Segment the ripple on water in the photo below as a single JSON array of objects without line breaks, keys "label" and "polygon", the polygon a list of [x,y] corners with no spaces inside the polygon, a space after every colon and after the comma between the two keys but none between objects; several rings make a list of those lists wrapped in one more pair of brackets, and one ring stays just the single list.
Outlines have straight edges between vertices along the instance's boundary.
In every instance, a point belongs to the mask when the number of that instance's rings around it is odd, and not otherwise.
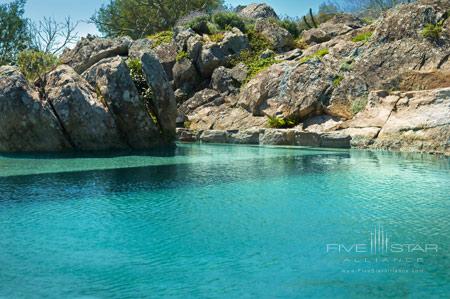
[{"label": "ripple on water", "polygon": [[311,298],[368,296],[389,298],[430,296],[438,297],[448,294],[450,260],[444,250],[432,256],[423,266],[424,273],[411,275],[385,274],[342,275],[342,262],[339,256],[331,256],[324,251],[325,244],[332,242],[365,242],[374,226],[381,223],[396,241],[435,242],[448,249],[450,176],[449,159],[359,151],[333,151],[266,147],[183,145],[172,155],[147,156],[143,155],[110,157],[53,159],[49,157],[12,157],[0,158],[0,280],[0,297],[89,297],[106,298],[165,297],[226,297],[296,298],[300,295]]}]

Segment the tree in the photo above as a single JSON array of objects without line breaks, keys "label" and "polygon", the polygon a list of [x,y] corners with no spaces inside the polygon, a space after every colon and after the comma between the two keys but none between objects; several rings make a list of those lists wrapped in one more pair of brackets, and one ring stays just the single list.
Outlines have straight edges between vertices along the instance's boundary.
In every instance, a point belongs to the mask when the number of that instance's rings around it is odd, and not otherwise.
[{"label": "tree", "polygon": [[30,27],[31,39],[31,48],[45,53],[54,55],[58,54],[66,47],[78,40],[78,34],[76,30],[79,22],[73,22],[70,17],[66,17],[65,22],[59,23],[55,20],[56,19],[44,17],[44,19],[36,23],[31,23]]},{"label": "tree", "polygon": [[18,53],[17,64],[21,71],[30,82],[33,82],[38,79],[42,81],[43,75],[58,65],[58,59],[55,55],[35,50],[26,50]]},{"label": "tree", "polygon": [[29,44],[30,40],[28,29],[28,23],[27,19],[23,17],[24,11],[25,0],[16,0],[8,4],[0,4],[0,65],[15,63],[18,53],[23,50],[26,49]]},{"label": "tree", "polygon": [[171,29],[176,24],[177,20],[193,11],[211,11],[220,7],[223,5],[223,0],[128,0],[112,0],[104,6],[90,19],[97,27],[102,34],[108,37],[122,36],[127,35],[135,39],[139,38],[162,31]]}]

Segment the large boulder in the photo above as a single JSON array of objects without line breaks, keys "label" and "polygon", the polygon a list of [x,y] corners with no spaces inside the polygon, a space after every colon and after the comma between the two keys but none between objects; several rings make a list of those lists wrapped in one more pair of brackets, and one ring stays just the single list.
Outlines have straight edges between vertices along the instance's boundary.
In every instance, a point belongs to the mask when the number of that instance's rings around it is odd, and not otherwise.
[{"label": "large boulder", "polygon": [[239,54],[241,51],[249,48],[249,42],[248,37],[244,34],[237,28],[232,28],[231,31],[228,31],[224,33],[224,35],[223,39],[219,44],[221,47],[223,51],[227,56]]},{"label": "large boulder", "polygon": [[254,3],[244,7],[240,7],[238,10],[238,14],[245,18],[258,19],[264,19],[273,18],[278,19],[278,17],[276,13],[273,8],[264,3],[260,4]]},{"label": "large boulder", "polygon": [[[327,112],[333,115],[349,119],[353,116],[351,107],[356,100],[367,98],[370,91],[380,89],[402,90],[406,88],[415,89],[442,87],[447,80],[438,74],[437,70],[450,70],[450,63],[448,58],[450,54],[450,37],[443,32],[439,40],[431,40],[423,36],[422,31],[427,24],[443,20],[447,7],[440,1],[434,0],[402,5],[390,10],[379,20],[371,26],[369,31],[374,31],[372,37],[367,43],[360,44],[346,58],[351,64],[343,79],[333,92]],[[408,86],[402,78],[412,78]],[[443,25],[450,24],[448,18]],[[345,37],[338,37],[329,42],[337,39],[341,40]],[[427,72],[434,74],[422,75]],[[411,82],[418,83],[411,86]],[[437,84],[431,84],[434,80]]]},{"label": "large boulder", "polygon": [[148,53],[155,55],[159,60],[163,67],[167,75],[169,80],[173,80],[173,75],[172,70],[175,64],[177,55],[177,46],[174,41],[167,43],[162,43],[158,45],[151,39],[145,38],[147,39],[140,39],[133,42],[129,50],[129,57],[137,59],[141,58],[143,54]]},{"label": "large boulder", "polygon": [[245,86],[241,92],[238,104],[247,110],[255,116],[274,115],[281,115],[285,117],[300,120],[304,119],[312,115],[319,114],[328,103],[333,87],[334,74],[323,62],[318,59],[313,59],[304,63],[288,62],[273,65],[269,68],[258,75],[248,83]]},{"label": "large boulder", "polygon": [[220,94],[220,93],[214,90],[210,89],[203,89],[195,94],[194,96],[185,102],[179,107],[179,111],[187,115],[192,114],[197,108],[210,104],[217,105],[223,103],[223,99]]},{"label": "large boulder", "polygon": [[411,39],[404,39],[382,44],[374,43],[367,46],[363,53],[358,56],[351,65],[352,71],[344,77],[340,85],[335,88],[328,108],[330,113],[334,115],[346,118],[352,118],[351,106],[355,99],[359,99],[367,97],[370,91],[380,89],[386,86],[386,81],[391,82],[397,78],[400,74],[416,70],[425,71],[431,71],[436,69],[440,62],[446,55],[442,50],[433,46],[427,41],[418,41]]},{"label": "large boulder", "polygon": [[[262,128],[266,126],[268,120],[264,117],[256,117],[247,111],[239,107],[230,106],[229,99],[225,98],[226,103],[219,105],[214,105],[214,101],[209,104],[201,106],[189,114],[189,128],[196,130],[206,130],[210,129],[227,130],[243,130],[255,128]],[[222,98],[218,98],[216,102],[220,102]]]},{"label": "large boulder", "polygon": [[132,39],[128,37],[121,37],[113,39],[101,38],[89,35],[86,37],[81,39],[73,49],[65,50],[60,59],[61,63],[71,66],[79,75],[96,63],[103,59],[116,56],[127,56],[129,52],[129,49],[132,43]]},{"label": "large boulder", "polygon": [[260,136],[260,141],[259,139],[260,144],[265,145],[294,145],[295,143],[295,130],[269,129],[265,129],[263,133]]},{"label": "large boulder", "polygon": [[188,96],[192,94],[196,89],[200,83],[201,79],[194,65],[190,59],[184,58],[177,61],[173,68],[174,85],[175,89],[180,89]]},{"label": "large boulder", "polygon": [[116,123],[121,134],[127,141],[129,147],[135,149],[146,149],[161,143],[161,138],[158,126],[154,122],[150,116],[137,90],[130,76],[130,71],[123,59],[119,57],[104,59],[86,71],[83,75],[91,85],[95,87],[98,94],[104,101],[113,114]]},{"label": "large boulder", "polygon": [[[195,51],[199,51],[197,59],[195,59],[197,67],[201,75],[206,79],[210,78],[214,70],[220,66],[225,66],[232,57],[236,57],[242,51],[249,48],[249,42],[247,36],[242,33],[239,29],[233,28],[232,30],[225,33],[223,40],[217,43],[210,41],[200,47],[196,38],[191,38],[188,42],[188,53],[191,58],[197,56]],[[193,41],[193,45],[189,45],[189,41]]]},{"label": "large boulder", "polygon": [[263,35],[272,45],[276,50],[281,51],[288,49],[292,49],[293,41],[293,37],[288,31],[277,24],[277,23],[267,19],[257,19],[255,26],[255,30]]},{"label": "large boulder", "polygon": [[65,137],[57,119],[53,112],[51,105],[46,102],[40,100],[38,93],[31,88],[24,77],[16,67],[4,66],[0,68],[0,151],[5,152],[60,151],[71,148],[70,144]]},{"label": "large boulder", "polygon": [[226,61],[226,55],[222,48],[218,44],[210,43],[211,44],[204,45],[201,51],[198,59],[197,66],[202,77],[206,79],[210,78],[215,69],[220,66],[225,65]]},{"label": "large boulder", "polygon": [[97,97],[95,91],[86,80],[76,73],[74,69],[65,65],[61,65],[46,76],[46,80],[45,89],[48,101],[52,106],[57,117],[59,119],[64,130],[70,138],[71,144],[78,150],[100,150],[121,149],[128,148],[126,142],[120,134],[117,127],[111,112],[101,97]]},{"label": "large boulder", "polygon": [[234,78],[233,74],[233,70],[223,67],[219,67],[213,72],[211,80],[211,88],[221,93],[226,93],[235,92],[239,90],[240,82]]},{"label": "large boulder", "polygon": [[226,131],[212,130],[205,130],[200,136],[200,140],[205,143],[227,143],[228,135]]},{"label": "large boulder", "polygon": [[141,58],[143,71],[146,77],[146,80],[153,93],[152,104],[156,118],[157,118],[158,125],[166,141],[175,141],[176,131],[177,106],[173,89],[161,64],[157,58],[153,55],[146,52]]},{"label": "large boulder", "polygon": [[381,42],[390,42],[408,38],[420,40],[424,38],[421,33],[426,24],[436,24],[445,14],[448,8],[448,3],[444,4],[445,1],[440,1],[432,0],[430,1],[421,1],[412,4],[400,5],[388,11],[381,20],[377,21],[377,27],[374,33],[374,39],[375,39]]},{"label": "large boulder", "polygon": [[373,147],[396,150],[423,152],[432,152],[450,154],[450,88],[427,91],[421,91],[402,93],[397,94],[398,99],[392,112],[383,126]]},{"label": "large boulder", "polygon": [[260,129],[256,128],[254,129],[240,130],[234,131],[230,131],[229,134],[228,139],[228,143],[237,144],[259,144],[259,139],[261,131]]}]

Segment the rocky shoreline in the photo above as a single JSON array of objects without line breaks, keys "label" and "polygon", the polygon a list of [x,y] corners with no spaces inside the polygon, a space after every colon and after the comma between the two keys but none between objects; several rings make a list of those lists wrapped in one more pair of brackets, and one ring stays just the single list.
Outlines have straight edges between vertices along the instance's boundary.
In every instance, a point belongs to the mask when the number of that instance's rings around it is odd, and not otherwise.
[{"label": "rocky shoreline", "polygon": [[[450,154],[450,2],[438,0],[420,0],[414,3],[400,5],[388,11],[378,20],[367,22],[353,15],[339,14],[316,28],[304,31],[299,42],[284,28],[277,25],[275,11],[266,5],[249,5],[238,12],[242,17],[249,18],[254,29],[228,28],[217,34],[202,33],[182,26],[176,27],[169,38],[150,37],[136,40],[126,37],[111,39],[89,36],[83,39],[72,49],[66,50],[60,58],[62,64],[36,82],[28,82],[17,67],[0,66],[0,152],[85,151],[127,149],[145,149],[175,143],[177,127],[179,140],[230,143],[297,145],[346,148],[350,147],[433,153]],[[437,34],[431,38],[422,32],[426,26],[435,26]]]},{"label": "rocky shoreline", "polygon": [[273,145],[296,146],[313,147],[336,148],[351,148],[351,137],[347,135],[332,133],[326,133],[320,134],[301,131],[293,129],[262,129],[234,130],[217,130],[195,131],[184,129],[177,129],[177,141],[188,143],[198,142],[207,143],[230,144],[255,145]]}]

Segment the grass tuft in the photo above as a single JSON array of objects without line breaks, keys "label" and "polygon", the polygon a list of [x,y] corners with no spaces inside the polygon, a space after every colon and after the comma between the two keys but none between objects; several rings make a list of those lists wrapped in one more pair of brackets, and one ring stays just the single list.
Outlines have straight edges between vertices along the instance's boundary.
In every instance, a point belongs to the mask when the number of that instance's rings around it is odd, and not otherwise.
[{"label": "grass tuft", "polygon": [[303,63],[305,63],[315,59],[319,59],[320,60],[329,53],[329,49],[327,48],[323,48],[325,49],[321,49],[315,52],[314,54],[300,58],[300,62]]}]

